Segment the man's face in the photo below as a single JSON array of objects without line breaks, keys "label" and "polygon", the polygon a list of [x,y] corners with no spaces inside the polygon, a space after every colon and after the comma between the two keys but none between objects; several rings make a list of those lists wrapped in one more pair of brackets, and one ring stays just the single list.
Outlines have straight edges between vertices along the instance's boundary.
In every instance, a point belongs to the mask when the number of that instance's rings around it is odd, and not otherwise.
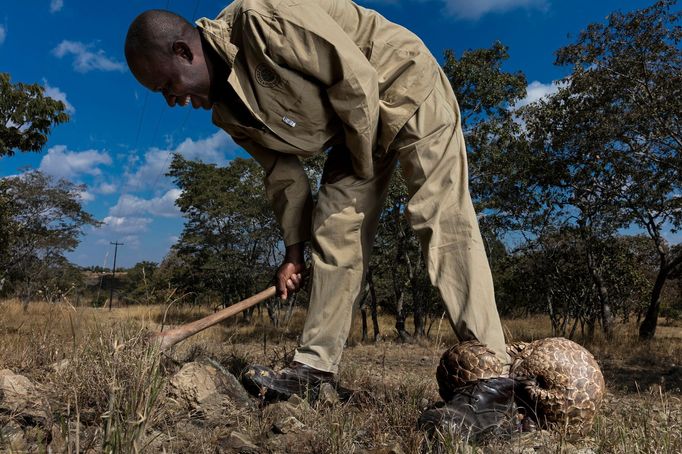
[{"label": "man's face", "polygon": [[211,109],[213,105],[210,95],[210,77],[208,68],[202,54],[178,51],[171,55],[160,56],[153,58],[136,58],[131,66],[131,71],[141,84],[152,91],[161,93],[170,107],[191,105],[196,109],[200,108]]}]

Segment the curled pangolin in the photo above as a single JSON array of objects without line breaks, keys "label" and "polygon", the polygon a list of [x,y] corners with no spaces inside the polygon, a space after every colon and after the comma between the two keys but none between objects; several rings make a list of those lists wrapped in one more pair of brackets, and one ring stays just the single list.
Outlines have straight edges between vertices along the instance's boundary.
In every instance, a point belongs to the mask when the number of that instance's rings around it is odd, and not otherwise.
[{"label": "curled pangolin", "polygon": [[580,345],[565,338],[548,338],[529,343],[512,358],[510,376],[525,383],[525,388],[536,407],[536,411],[541,425],[556,425],[570,433],[584,434],[590,430],[605,393],[605,382],[598,364],[590,352]]},{"label": "curled pangolin", "polygon": [[[541,426],[561,428],[572,434],[584,434],[590,430],[604,395],[605,385],[601,371],[594,357],[583,346],[564,338],[549,338],[527,343],[518,342],[506,346],[511,359],[509,376],[522,384],[524,402],[519,405],[532,408],[527,408]],[[440,396],[447,402],[457,393],[457,389],[473,381],[501,376],[503,364],[488,348],[476,341],[466,341],[451,348],[442,355],[437,371]]]},{"label": "curled pangolin", "polygon": [[503,372],[503,365],[501,360],[496,356],[494,352],[478,341],[465,341],[457,344],[445,351],[442,355],[436,373],[440,396],[446,402],[452,399],[458,388],[465,386],[469,383],[482,379],[500,377]]}]

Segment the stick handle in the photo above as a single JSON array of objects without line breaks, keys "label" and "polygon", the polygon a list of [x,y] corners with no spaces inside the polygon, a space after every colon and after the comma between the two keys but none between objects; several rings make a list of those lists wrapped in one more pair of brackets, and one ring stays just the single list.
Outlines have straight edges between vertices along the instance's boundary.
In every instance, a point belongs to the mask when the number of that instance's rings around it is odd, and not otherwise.
[{"label": "stick handle", "polygon": [[156,334],[161,350],[165,350],[171,347],[185,339],[195,334],[251,307],[276,295],[276,286],[272,286],[246,299],[203,318],[190,323],[185,324],[170,330]]}]

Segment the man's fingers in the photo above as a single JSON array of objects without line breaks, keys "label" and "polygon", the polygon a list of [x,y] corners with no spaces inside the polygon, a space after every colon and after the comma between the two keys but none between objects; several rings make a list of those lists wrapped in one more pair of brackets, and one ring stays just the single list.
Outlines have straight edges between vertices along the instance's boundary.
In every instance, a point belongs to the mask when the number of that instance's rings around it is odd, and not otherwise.
[{"label": "man's fingers", "polygon": [[302,273],[294,273],[289,275],[288,270],[284,269],[279,269],[281,270],[277,273],[277,277],[276,288],[277,294],[281,299],[286,300],[289,294],[297,291],[300,289],[302,281]]},{"label": "man's fingers", "polygon": [[285,279],[283,276],[278,276],[276,287],[277,295],[282,299],[287,299],[287,287]]}]

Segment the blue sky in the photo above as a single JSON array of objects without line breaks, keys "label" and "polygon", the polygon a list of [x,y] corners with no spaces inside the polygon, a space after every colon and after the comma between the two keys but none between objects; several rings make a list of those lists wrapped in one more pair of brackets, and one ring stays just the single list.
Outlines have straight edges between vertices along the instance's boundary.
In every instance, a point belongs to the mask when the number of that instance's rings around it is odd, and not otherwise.
[{"label": "blue sky", "polygon": [[[66,102],[72,121],[54,129],[48,143],[41,152],[0,158],[0,177],[18,174],[29,167],[88,186],[83,198],[85,208],[105,224],[100,229],[87,228],[81,244],[69,257],[76,264],[111,266],[113,250],[109,242],[118,241],[126,244],[119,249],[117,265],[128,267],[142,260],[161,261],[182,230],[183,220],[173,203],[180,192],[164,174],[174,151],[187,157],[223,165],[236,156],[246,156],[226,134],[211,124],[209,112],[182,108],[168,108],[160,95],[146,92],[129,73],[123,55],[123,41],[129,24],[135,16],[146,9],[166,8],[192,19],[215,16],[228,3],[214,0],[153,0],[105,3],[80,0],[40,0],[20,1],[0,0],[0,72],[9,72],[13,82],[42,83],[49,96]],[[529,101],[552,91],[552,82],[566,74],[566,69],[553,66],[554,51],[569,42],[589,23],[603,20],[611,11],[639,9],[654,1],[580,0],[361,0],[361,5],[377,10],[390,19],[416,32],[441,62],[444,49],[453,49],[458,56],[466,49],[488,47],[497,39],[509,46],[511,57],[505,66],[507,70],[525,72],[529,82]]]}]

